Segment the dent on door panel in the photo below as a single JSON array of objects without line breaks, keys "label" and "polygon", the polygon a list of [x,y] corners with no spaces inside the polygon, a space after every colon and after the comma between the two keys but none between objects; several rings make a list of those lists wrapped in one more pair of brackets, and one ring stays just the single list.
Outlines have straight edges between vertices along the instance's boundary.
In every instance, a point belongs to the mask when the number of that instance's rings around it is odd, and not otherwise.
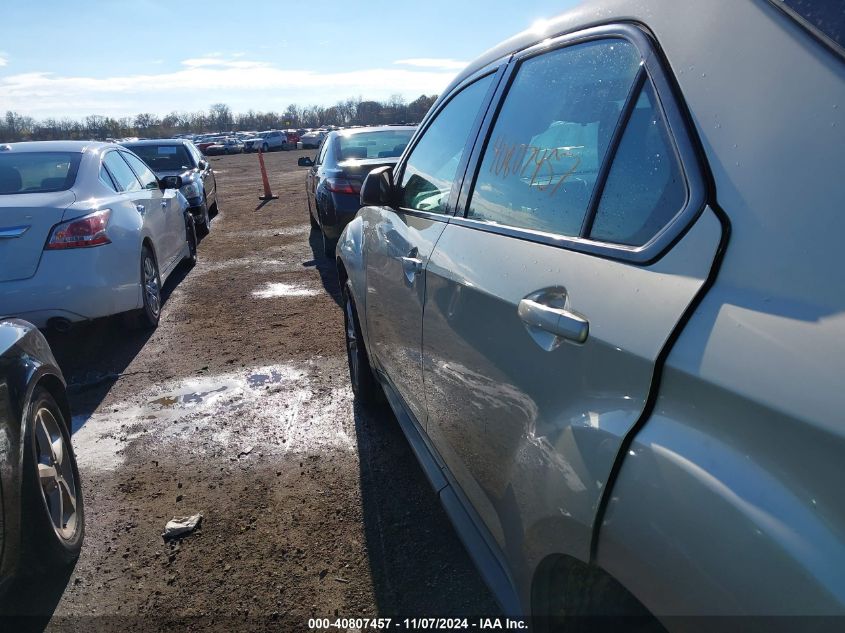
[{"label": "dent on door panel", "polygon": [[[721,224],[708,207],[674,248],[655,264],[641,267],[454,224],[448,225],[434,250],[426,272],[426,303],[423,326],[423,369],[429,417],[428,433],[459,487],[507,559],[520,587],[528,587],[534,568],[549,554],[564,553],[588,560],[591,530],[600,497],[622,440],[640,416],[649,394],[655,360],[676,324],[706,279],[721,238]],[[583,345],[565,342],[548,352],[535,342],[516,312],[519,300],[542,288],[566,288],[567,307],[589,319],[589,337]]]}]

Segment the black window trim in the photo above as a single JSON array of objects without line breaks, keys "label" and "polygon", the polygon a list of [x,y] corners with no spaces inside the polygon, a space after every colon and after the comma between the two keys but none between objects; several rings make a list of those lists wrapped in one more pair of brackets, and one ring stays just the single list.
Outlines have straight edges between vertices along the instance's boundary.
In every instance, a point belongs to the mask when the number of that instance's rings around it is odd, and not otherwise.
[{"label": "black window trim", "polygon": [[478,141],[482,125],[491,106],[495,102],[502,80],[512,56],[508,55],[491,63],[475,72],[453,87],[444,98],[432,108],[420,124],[393,170],[393,182],[398,193],[398,184],[401,180],[408,160],[422,137],[445,107],[461,92],[470,85],[489,76],[493,76],[490,87],[482,100],[478,113],[468,134],[462,155],[458,165],[447,205],[447,211],[443,213],[432,212],[414,209],[396,204],[395,209],[403,213],[414,215],[422,218],[446,222],[450,221],[455,214],[462,185],[470,160]]},{"label": "black window trim", "polygon": [[[476,142],[471,161],[462,181],[456,212],[450,222],[466,227],[639,265],[649,265],[659,260],[684,235],[706,206],[707,190],[704,167],[693,140],[693,132],[678,102],[674,82],[666,72],[658,54],[657,44],[642,26],[632,23],[612,23],[550,38],[514,54],[494,98],[495,107],[489,107],[478,135],[484,142]],[[591,228],[594,215],[599,199],[591,200],[581,236],[566,236],[530,229],[490,223],[465,217],[471,193],[479,172],[482,158],[508,91],[522,62],[538,55],[564,47],[602,39],[623,39],[634,45],[643,59],[644,81],[651,82],[664,120],[686,183],[688,196],[686,203],[672,219],[647,243],[638,247],[584,238],[584,230]],[[604,181],[597,182],[595,194],[604,186],[633,106],[631,100],[643,86],[638,77],[641,86],[629,96],[600,171]]]},{"label": "black window trim", "polygon": [[794,9],[785,5],[781,0],[768,0],[769,4],[796,23],[802,30],[822,44],[841,59],[845,59],[845,48],[804,17]]}]

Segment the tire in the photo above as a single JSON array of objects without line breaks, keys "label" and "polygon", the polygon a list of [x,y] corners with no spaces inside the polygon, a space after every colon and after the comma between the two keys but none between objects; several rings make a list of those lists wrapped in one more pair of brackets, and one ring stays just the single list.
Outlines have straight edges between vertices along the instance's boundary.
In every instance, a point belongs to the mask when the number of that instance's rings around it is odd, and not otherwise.
[{"label": "tire", "polygon": [[323,253],[326,258],[334,261],[335,257],[335,251],[337,243],[337,240],[335,239],[328,238],[324,232],[322,232],[322,239]]},{"label": "tire", "polygon": [[[189,255],[184,259],[189,268],[193,268],[196,264],[198,257],[197,247],[198,243],[197,232],[195,221],[192,215],[188,211],[186,214],[186,238],[189,248]],[[206,222],[207,220],[207,211],[206,213]]]},{"label": "tire", "polygon": [[369,361],[362,335],[356,307],[352,297],[351,284],[348,280],[343,289],[345,338],[351,386],[356,400],[363,404],[370,404],[376,402],[379,398],[379,389]]},{"label": "tire", "polygon": [[195,225],[196,234],[200,237],[204,237],[208,235],[210,231],[210,212],[206,202],[204,209],[202,221]]},{"label": "tire", "polygon": [[79,557],[84,537],[84,504],[79,474],[71,443],[67,420],[53,397],[47,389],[39,386],[35,389],[30,403],[23,414],[25,426],[21,489],[22,570],[32,572],[48,571],[68,566]]},{"label": "tire", "polygon": [[151,329],[156,328],[159,324],[161,312],[161,280],[158,265],[154,253],[146,244],[142,249],[140,269],[140,275],[142,291],[143,307],[138,313],[137,326],[142,328]]},{"label": "tire", "polygon": [[320,230],[320,226],[318,222],[315,218],[311,210],[311,206],[310,201],[306,196],[307,199],[308,213],[310,224],[312,230]]}]

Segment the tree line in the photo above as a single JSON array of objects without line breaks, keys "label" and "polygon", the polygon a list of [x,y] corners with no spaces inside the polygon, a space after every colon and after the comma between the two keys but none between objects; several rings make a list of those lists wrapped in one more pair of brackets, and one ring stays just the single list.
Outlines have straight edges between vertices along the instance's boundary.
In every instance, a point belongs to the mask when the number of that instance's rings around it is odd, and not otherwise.
[{"label": "tree line", "polygon": [[282,112],[259,112],[251,110],[244,113],[233,113],[228,105],[221,103],[212,104],[207,111],[187,112],[174,112],[162,117],[149,113],[116,118],[90,114],[82,119],[62,118],[47,118],[39,120],[8,110],[0,121],[0,142],[11,142],[29,140],[81,140],[131,137],[166,138],[177,134],[217,132],[225,132],[296,128],[314,128],[326,126],[374,125],[420,122],[438,96],[422,95],[408,104],[400,95],[393,95],[386,101],[365,100],[360,97],[347,99],[330,106],[313,105],[309,106],[290,105]]}]

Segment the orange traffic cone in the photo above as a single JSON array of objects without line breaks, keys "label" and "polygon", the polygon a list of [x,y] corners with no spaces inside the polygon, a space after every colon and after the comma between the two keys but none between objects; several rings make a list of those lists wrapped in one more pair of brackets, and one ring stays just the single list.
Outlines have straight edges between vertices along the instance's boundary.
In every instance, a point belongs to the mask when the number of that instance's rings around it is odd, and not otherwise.
[{"label": "orange traffic cone", "polygon": [[263,151],[259,148],[258,154],[264,191],[263,195],[259,196],[259,200],[266,201],[274,199],[278,199],[278,196],[272,195],[269,182],[263,157]]}]

